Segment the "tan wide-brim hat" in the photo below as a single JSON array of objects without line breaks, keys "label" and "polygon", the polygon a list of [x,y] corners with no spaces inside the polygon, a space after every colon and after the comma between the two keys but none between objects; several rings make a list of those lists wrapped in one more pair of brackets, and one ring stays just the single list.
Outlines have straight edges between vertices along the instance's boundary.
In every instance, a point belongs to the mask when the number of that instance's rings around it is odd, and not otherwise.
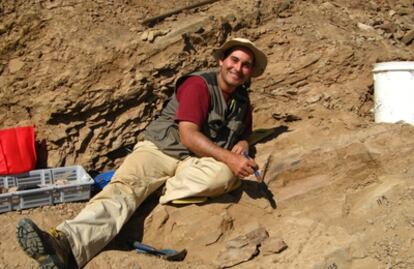
[{"label": "tan wide-brim hat", "polygon": [[217,60],[222,59],[223,56],[225,51],[232,47],[239,46],[245,47],[249,49],[253,52],[255,58],[255,62],[251,75],[253,77],[257,77],[263,74],[266,68],[267,64],[267,58],[265,54],[259,49],[256,47],[254,43],[247,39],[243,38],[234,38],[224,43],[220,48],[213,50],[213,57]]}]

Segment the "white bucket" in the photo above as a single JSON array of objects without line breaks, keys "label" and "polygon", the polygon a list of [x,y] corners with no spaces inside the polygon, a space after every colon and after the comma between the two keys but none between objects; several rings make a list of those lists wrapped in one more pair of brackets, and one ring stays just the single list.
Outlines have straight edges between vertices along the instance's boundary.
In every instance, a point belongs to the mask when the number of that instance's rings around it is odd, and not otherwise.
[{"label": "white bucket", "polygon": [[414,125],[414,61],[406,61],[404,62],[388,62],[378,63],[374,65],[373,73],[374,79],[374,92],[375,114],[375,122],[381,122],[394,123],[402,121]]}]

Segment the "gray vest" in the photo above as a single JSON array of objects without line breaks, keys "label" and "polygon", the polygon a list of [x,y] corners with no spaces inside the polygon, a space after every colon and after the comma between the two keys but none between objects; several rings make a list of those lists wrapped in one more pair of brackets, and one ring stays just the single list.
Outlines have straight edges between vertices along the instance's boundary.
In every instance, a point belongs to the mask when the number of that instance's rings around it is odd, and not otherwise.
[{"label": "gray vest", "polygon": [[[210,101],[208,118],[201,128],[201,132],[219,146],[230,150],[242,137],[240,136],[246,131],[246,119],[249,112],[250,101],[248,95],[246,87],[240,86],[233,95],[231,101],[227,104],[217,82],[217,72],[199,72],[190,74],[179,78],[176,83],[176,91],[181,83],[190,76],[201,76],[205,81],[208,87]],[[183,159],[190,155],[194,155],[190,150],[180,143],[178,124],[175,120],[175,116],[179,105],[175,92],[171,99],[163,110],[158,118],[152,122],[146,129],[144,133],[145,139],[151,141],[166,154],[179,159]]]}]

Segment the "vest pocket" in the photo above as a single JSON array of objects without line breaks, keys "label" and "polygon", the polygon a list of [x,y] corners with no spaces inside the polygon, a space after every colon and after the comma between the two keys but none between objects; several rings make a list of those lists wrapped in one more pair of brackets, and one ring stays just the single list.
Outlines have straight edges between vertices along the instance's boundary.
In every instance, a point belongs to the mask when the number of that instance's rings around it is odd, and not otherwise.
[{"label": "vest pocket", "polygon": [[223,133],[223,129],[226,128],[226,123],[223,116],[219,115],[216,111],[211,111],[208,117],[208,121],[204,130],[207,136],[211,138],[214,142],[219,136],[222,131]]},{"label": "vest pocket", "polygon": [[239,121],[235,121],[230,123],[228,127],[229,127],[230,131],[228,144],[227,145],[229,148],[236,144],[245,130],[246,127],[244,123]]}]

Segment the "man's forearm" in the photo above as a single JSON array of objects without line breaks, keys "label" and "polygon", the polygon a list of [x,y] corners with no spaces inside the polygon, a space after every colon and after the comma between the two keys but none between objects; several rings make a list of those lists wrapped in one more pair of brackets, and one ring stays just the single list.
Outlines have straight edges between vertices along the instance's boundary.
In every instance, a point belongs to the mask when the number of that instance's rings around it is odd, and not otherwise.
[{"label": "man's forearm", "polygon": [[184,139],[182,139],[182,143],[191,151],[200,157],[212,157],[219,161],[226,162],[225,160],[229,159],[231,154],[229,150],[222,148],[218,146],[203,134],[201,132],[193,130],[190,134],[186,135]]},{"label": "man's forearm", "polygon": [[254,169],[257,165],[252,159],[246,158],[241,154],[244,147],[242,145],[239,151],[230,151],[226,149],[219,147],[206,136],[200,132],[199,127],[195,124],[191,122],[179,122],[179,131],[181,143],[198,156],[201,157],[212,157],[218,161],[225,163],[232,171],[235,175],[241,177],[245,177],[253,173]]}]

